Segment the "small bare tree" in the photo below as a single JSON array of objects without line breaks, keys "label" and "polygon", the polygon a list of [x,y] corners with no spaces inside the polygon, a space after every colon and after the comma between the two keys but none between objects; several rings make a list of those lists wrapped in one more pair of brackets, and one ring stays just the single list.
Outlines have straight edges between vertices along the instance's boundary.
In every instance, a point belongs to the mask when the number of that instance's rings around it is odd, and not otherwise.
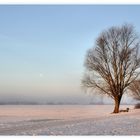
[{"label": "small bare tree", "polygon": [[139,100],[140,100],[140,80],[135,80],[129,87],[130,91],[131,91],[133,96],[134,96],[134,99]]},{"label": "small bare tree", "polygon": [[115,107],[113,113],[117,113],[119,112],[119,108],[122,96],[127,88],[135,81],[140,73],[137,68],[140,68],[140,58],[138,54],[140,45],[139,43],[139,39],[132,25],[124,24],[126,25],[124,25],[120,27],[112,27],[107,30],[106,30],[100,34],[100,35],[97,39],[94,47],[88,50],[85,61],[85,64],[86,72],[82,81],[82,85],[87,89],[97,90],[100,91],[99,93],[107,95],[112,98],[115,102]]}]

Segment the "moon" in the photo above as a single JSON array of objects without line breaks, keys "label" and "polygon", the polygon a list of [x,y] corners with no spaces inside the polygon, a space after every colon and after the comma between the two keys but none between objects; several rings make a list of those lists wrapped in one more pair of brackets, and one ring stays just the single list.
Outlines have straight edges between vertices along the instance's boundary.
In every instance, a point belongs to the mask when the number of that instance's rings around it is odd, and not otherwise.
[{"label": "moon", "polygon": [[41,73],[38,75],[41,77],[43,77],[43,74]]}]

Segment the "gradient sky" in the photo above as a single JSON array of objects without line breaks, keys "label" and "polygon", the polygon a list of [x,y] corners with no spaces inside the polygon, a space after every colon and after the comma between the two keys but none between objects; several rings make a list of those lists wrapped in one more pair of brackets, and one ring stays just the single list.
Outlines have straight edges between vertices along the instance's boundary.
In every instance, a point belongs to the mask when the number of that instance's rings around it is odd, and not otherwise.
[{"label": "gradient sky", "polygon": [[139,16],[140,10],[140,6],[110,6],[84,5],[80,6],[76,5],[51,5],[27,5],[17,6],[0,5],[0,101],[16,100],[39,101],[45,102],[48,101],[54,101],[59,102],[63,101],[68,102],[87,102],[92,99],[82,91],[80,86],[83,73],[84,73],[84,69],[83,65],[86,51],[94,45],[94,41],[101,31],[111,26],[117,25],[121,25],[125,23],[131,23],[135,26],[137,31],[140,33],[140,20]]}]

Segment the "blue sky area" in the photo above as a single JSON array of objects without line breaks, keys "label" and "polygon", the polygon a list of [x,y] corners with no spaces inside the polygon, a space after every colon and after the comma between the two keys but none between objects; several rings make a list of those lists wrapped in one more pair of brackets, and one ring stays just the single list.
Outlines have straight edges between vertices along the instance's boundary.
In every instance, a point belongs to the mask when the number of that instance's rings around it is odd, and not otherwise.
[{"label": "blue sky area", "polygon": [[83,65],[86,52],[89,48],[93,47],[94,43],[100,32],[109,27],[114,26],[118,26],[127,23],[133,24],[136,28],[136,32],[140,33],[140,20],[139,16],[140,10],[140,6],[117,5],[113,6],[101,5],[55,5],[0,5],[0,94],[1,96],[0,101],[18,100],[37,101],[44,102],[48,101],[61,102],[82,102],[80,103],[88,102],[90,99],[89,95],[85,95],[80,86],[83,73],[84,73],[84,69]]}]

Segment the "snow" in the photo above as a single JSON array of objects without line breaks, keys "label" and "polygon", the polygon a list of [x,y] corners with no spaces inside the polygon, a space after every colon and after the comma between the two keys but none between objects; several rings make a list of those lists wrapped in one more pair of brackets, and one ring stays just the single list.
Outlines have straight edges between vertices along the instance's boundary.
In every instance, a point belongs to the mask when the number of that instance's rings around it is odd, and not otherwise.
[{"label": "snow", "polygon": [[117,114],[110,114],[113,110],[113,105],[57,105],[37,105],[31,106],[27,105],[23,106],[19,105],[17,106],[13,105],[9,106],[5,105],[6,106],[0,106],[0,135],[46,135],[44,136],[53,135],[140,135],[140,109],[132,109],[135,108],[131,105],[122,105],[120,109],[126,109],[127,107],[131,108],[129,112],[124,112]]}]

